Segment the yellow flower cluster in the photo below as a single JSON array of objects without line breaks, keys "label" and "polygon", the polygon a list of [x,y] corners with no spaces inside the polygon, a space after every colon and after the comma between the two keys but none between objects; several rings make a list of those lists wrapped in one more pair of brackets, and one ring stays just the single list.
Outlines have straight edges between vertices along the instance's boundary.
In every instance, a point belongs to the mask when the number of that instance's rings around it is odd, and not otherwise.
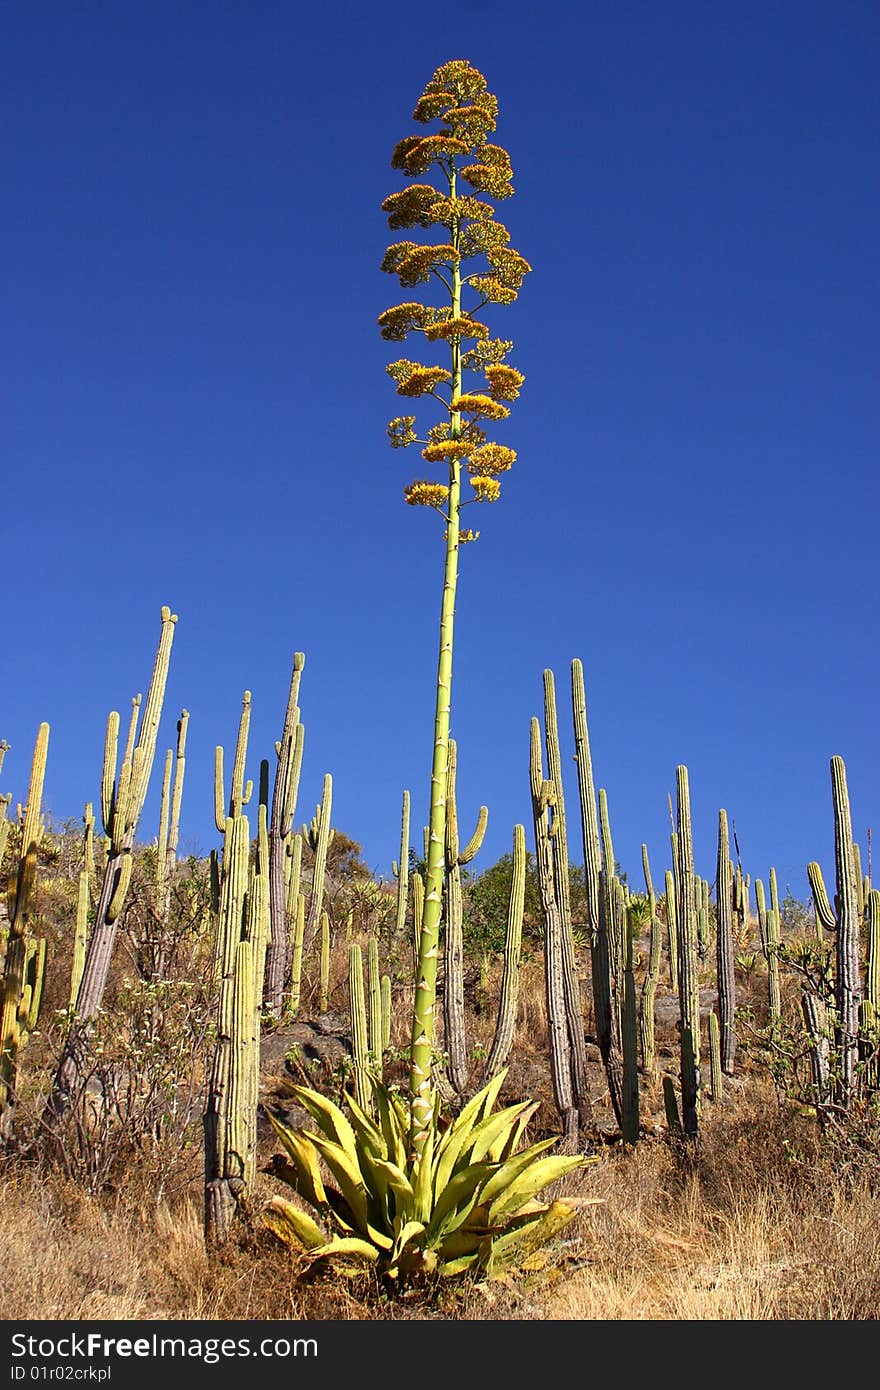
[{"label": "yellow flower cluster", "polygon": [[414,430],[415,416],[405,416],[403,417],[396,417],[388,423],[387,430],[391,447],[396,448],[407,447],[416,441],[417,437]]},{"label": "yellow flower cluster", "polygon": [[511,414],[505,406],[485,395],[474,393],[466,393],[452,398],[450,405],[450,409],[453,413],[457,412],[470,414],[477,418],[485,418],[495,420],[506,419]]},{"label": "yellow flower cluster", "polygon": [[426,228],[436,224],[437,220],[432,210],[436,203],[443,201],[440,193],[429,184],[415,184],[402,191],[390,195],[382,203],[380,208],[388,214],[388,226],[393,229],[418,225]]},{"label": "yellow flower cluster", "polygon": [[496,277],[488,275],[469,277],[469,282],[472,288],[479,294],[485,302],[506,305],[512,304],[517,299],[517,292],[501,283]]},{"label": "yellow flower cluster", "polygon": [[469,528],[459,530],[459,544],[466,544],[475,541],[479,538],[480,532]]},{"label": "yellow flower cluster", "polygon": [[494,116],[488,111],[477,105],[473,105],[456,107],[446,112],[444,117],[445,127],[456,138],[466,141],[471,148],[481,145],[484,140],[487,131],[494,131],[496,122]]},{"label": "yellow flower cluster", "polygon": [[433,208],[434,215],[438,223],[451,227],[454,219],[460,223],[463,219],[471,219],[475,221],[483,221],[493,218],[494,212],[492,205],[474,196],[465,194],[453,198],[438,195],[438,199]]},{"label": "yellow flower cluster", "polygon": [[461,364],[464,369],[483,370],[487,365],[501,363],[513,346],[512,340],[504,340],[495,338],[479,342],[462,355]]},{"label": "yellow flower cluster", "polygon": [[484,163],[476,163],[463,167],[460,171],[461,177],[475,189],[501,201],[511,196],[514,190],[509,178],[504,176],[500,171]]},{"label": "yellow flower cluster", "polygon": [[500,496],[500,484],[496,479],[481,475],[471,477],[470,482],[476,496],[476,500],[482,502],[494,502]]},{"label": "yellow flower cluster", "polygon": [[399,359],[386,366],[386,372],[398,385],[409,377],[412,373],[420,364],[406,359]]},{"label": "yellow flower cluster", "polygon": [[429,312],[426,306],[416,302],[407,302],[387,309],[378,318],[382,338],[388,341],[404,341],[411,329],[423,327]]},{"label": "yellow flower cluster", "polygon": [[501,473],[509,470],[516,459],[516,452],[512,449],[496,443],[488,443],[472,452],[468,466],[468,472],[475,476],[496,476]]},{"label": "yellow flower cluster", "polygon": [[408,505],[418,505],[435,507],[442,507],[446,503],[449,493],[449,487],[425,480],[417,480],[404,489],[404,494]]},{"label": "yellow flower cluster", "polygon": [[422,96],[417,103],[412,115],[413,119],[421,123],[426,123],[440,116],[445,112],[456,105],[456,98],[453,93],[446,91],[433,91]]},{"label": "yellow flower cluster", "polygon": [[[469,442],[474,447],[485,443],[487,436],[485,431],[474,421],[470,420],[463,423],[456,438]],[[451,439],[451,422],[443,421],[428,429],[427,438],[430,443],[445,441]]]},{"label": "yellow flower cluster", "polygon": [[504,225],[493,220],[486,220],[467,226],[463,231],[460,242],[461,253],[463,257],[470,257],[481,254],[487,254],[499,248],[503,248],[510,240],[510,234]]},{"label": "yellow flower cluster", "polygon": [[488,96],[486,78],[466,60],[451,60],[437,68],[424,89],[425,95],[443,92],[453,92],[459,102],[463,100],[477,100]]},{"label": "yellow flower cluster", "polygon": [[466,316],[451,318],[430,325],[425,330],[425,336],[429,341],[467,338],[481,339],[488,336],[489,330],[485,325]]},{"label": "yellow flower cluster", "polygon": [[524,381],[524,374],[509,366],[503,365],[490,365],[485,368],[485,374],[490,386],[490,393],[495,400],[512,401],[517,399]]},{"label": "yellow flower cluster", "polygon": [[507,288],[517,290],[521,287],[524,276],[533,268],[518,252],[511,248],[498,246],[487,251],[487,259],[492,267],[496,278]]},{"label": "yellow flower cluster", "polygon": [[418,365],[408,377],[398,384],[397,393],[409,397],[415,397],[429,394],[435,390],[438,385],[451,380],[451,372],[438,366],[424,366]]},{"label": "yellow flower cluster", "polygon": [[436,266],[448,266],[460,259],[460,254],[453,245],[427,246],[409,241],[391,244],[387,249],[380,268],[388,273],[396,274],[402,287],[409,287],[428,280],[432,269]]},{"label": "yellow flower cluster", "polygon": [[474,450],[474,444],[463,439],[448,440],[429,443],[422,451],[422,457],[429,462],[452,461],[466,457]]},{"label": "yellow flower cluster", "polygon": [[421,137],[407,137],[397,145],[393,153],[391,163],[393,168],[398,168],[405,174],[411,176],[426,172],[432,164],[446,157],[457,155],[467,155],[470,147],[463,141],[443,133]]}]

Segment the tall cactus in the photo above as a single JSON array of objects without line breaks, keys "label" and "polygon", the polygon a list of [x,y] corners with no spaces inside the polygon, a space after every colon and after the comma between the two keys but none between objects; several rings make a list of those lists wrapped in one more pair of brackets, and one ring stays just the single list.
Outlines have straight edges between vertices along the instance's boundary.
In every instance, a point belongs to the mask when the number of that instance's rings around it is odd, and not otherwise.
[{"label": "tall cactus", "polygon": [[291,844],[294,837],[293,820],[295,815],[304,743],[304,734],[298,709],[299,688],[306,657],[301,653],[294,653],[292,672],[280,741],[276,745],[276,771],[273,790],[269,826],[271,940],[268,948],[263,998],[265,1010],[270,1017],[279,1018],[282,1012],[284,991],[289,977],[289,950],[287,870]]},{"label": "tall cactus", "polygon": [[406,917],[409,880],[410,818],[410,791],[404,790],[402,800],[400,859],[392,864],[392,872],[397,881],[396,907],[394,932],[396,938],[400,938],[404,932]]},{"label": "tall cactus", "polygon": [[556,790],[552,821],[553,837],[553,869],[556,895],[559,906],[561,922],[560,949],[563,990],[569,1038],[573,1088],[581,1124],[589,1123],[592,1117],[586,1058],[584,1019],[573,934],[564,789],[557,717],[554,676],[552,670],[544,669],[543,676],[545,741],[548,775]]},{"label": "tall cactus", "polygon": [[106,862],[76,1004],[76,1015],[65,1043],[48,1103],[47,1122],[52,1126],[64,1115],[81,1078],[81,1052],[91,1021],[103,1003],[119,918],[130,883],[134,842],[151,775],[177,617],[167,605],[161,608],[161,632],[147,697],[136,738],[140,696],[134,703],[123,760],[117,774],[119,715],[112,711],[108,720],[102,780],[102,814],[107,843]]},{"label": "tall cactus", "polygon": [[495,1077],[506,1064],[514,1038],[518,999],[521,941],[524,910],[527,863],[524,826],[518,824],[514,828],[511,884],[505,937],[504,960],[500,1001],[495,1031],[485,1070],[486,1080]]},{"label": "tall cactus", "polygon": [[7,1144],[13,1137],[19,1053],[37,1022],[45,970],[46,944],[44,939],[35,939],[31,931],[37,870],[37,852],[45,830],[41,807],[49,738],[49,724],[42,723],[38,730],[32,763],[27,803],[23,819],[18,868],[9,878],[9,924],[0,982],[0,1141]]},{"label": "tall cactus", "polygon": [[733,1075],[736,1045],[735,1019],[736,999],[733,936],[734,888],[732,863],[730,856],[728,820],[726,810],[720,809],[719,814],[718,847],[716,882],[717,930],[716,935],[716,963],[718,998],[718,1020],[720,1055],[720,1064],[724,1074]]},{"label": "tall cactus", "polygon": [[678,938],[680,1028],[680,1076],[683,1130],[686,1137],[695,1138],[698,1132],[700,1109],[700,1012],[697,945],[697,912],[688,770],[681,764],[676,770],[677,796],[677,828],[674,836],[676,913]]},{"label": "tall cactus", "polygon": [[848,1106],[854,1092],[859,1045],[859,1020],[862,991],[860,964],[860,920],[858,871],[853,846],[851,817],[845,765],[841,757],[833,756],[830,763],[834,820],[836,892],[833,913],[830,905],[819,865],[812,862],[808,867],[808,876],[812,890],[817,917],[830,930],[835,931],[835,964],[834,997],[836,1044],[839,1072],[835,1099],[844,1107]]},{"label": "tall cactus", "polygon": [[[228,1237],[236,1210],[247,1201],[256,1173],[256,1122],[259,1087],[259,1063],[262,986],[270,926],[268,821],[266,804],[259,802],[257,849],[253,867],[249,869],[250,831],[248,819],[242,810],[243,779],[250,701],[245,699],[240,723],[230,805],[235,808],[225,819],[215,943],[214,971],[218,989],[217,1036],[203,1119],[205,1140],[205,1233],[208,1244],[219,1245]],[[222,774],[222,758],[216,763]]]},{"label": "tall cactus", "polygon": [[640,1020],[640,1034],[642,1067],[647,1075],[652,1075],[655,1069],[655,997],[659,978],[662,944],[662,937],[650,867],[647,844],[642,844],[642,859],[650,925],[649,958],[643,981]]},{"label": "tall cactus", "polygon": [[443,998],[444,1041],[449,1080],[458,1096],[465,1094],[468,1078],[467,1046],[465,1032],[463,949],[463,924],[461,866],[471,861],[482,843],[488,819],[487,807],[481,806],[476,827],[467,845],[462,848],[459,841],[456,794],[457,768],[457,748],[455,739],[449,738],[447,764],[446,822],[443,934],[444,983]]},{"label": "tall cactus", "polygon": [[332,793],[332,776],[326,773],[323,780],[322,798],[310,823],[303,825],[301,833],[304,842],[308,844],[313,853],[312,881],[308,914],[305,931],[305,950],[310,950],[318,934],[323,905],[324,883],[328,850],[334,835],[331,825]]},{"label": "tall cactus", "polygon": [[530,724],[530,778],[536,851],[536,867],[544,925],[545,987],[552,1082],[555,1102],[562,1121],[565,1148],[570,1153],[578,1147],[579,1119],[573,1085],[570,1038],[564,993],[561,938],[563,930],[553,865],[553,835],[550,812],[555,803],[556,788],[551,779],[544,779],[539,720],[533,717]]}]

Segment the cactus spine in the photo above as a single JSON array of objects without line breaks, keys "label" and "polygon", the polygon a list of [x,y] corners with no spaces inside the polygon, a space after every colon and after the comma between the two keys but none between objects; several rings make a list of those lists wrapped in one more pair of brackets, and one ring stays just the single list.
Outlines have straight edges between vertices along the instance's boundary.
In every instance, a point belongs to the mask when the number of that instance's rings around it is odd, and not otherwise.
[{"label": "cactus spine", "polygon": [[47,1123],[54,1124],[63,1116],[81,1077],[81,1051],[88,1025],[103,1001],[115,940],[117,924],[130,881],[134,838],[147,793],[154,757],[177,618],[166,605],[161,608],[161,634],[136,743],[135,734],[140,704],[140,695],[134,703],[123,762],[117,771],[118,713],[112,712],[108,720],[102,781],[102,816],[107,842],[106,862],[76,1004],[76,1016],[64,1047],[48,1103]]},{"label": "cactus spine", "polygon": [[717,928],[716,939],[716,962],[718,997],[718,1026],[720,1034],[720,1064],[724,1074],[733,1075],[736,1045],[735,1022],[735,1009],[736,1005],[733,938],[734,886],[729,840],[727,811],[722,808],[719,812],[718,848],[716,883]]},{"label": "cactus spine", "polygon": [[291,677],[280,742],[275,746],[277,759],[269,825],[271,939],[267,953],[266,974],[263,988],[264,1006],[270,1017],[278,1018],[282,1014],[284,990],[289,978],[288,884],[287,873],[291,842],[294,838],[293,826],[303,754],[304,730],[299,718],[298,698],[301,676],[305,661],[304,653],[294,653]]},{"label": "cactus spine", "polygon": [[33,939],[30,928],[34,909],[33,898],[37,872],[37,853],[44,831],[41,806],[49,739],[49,725],[43,722],[39,727],[32,761],[27,803],[23,819],[18,869],[8,882],[9,924],[5,947],[0,1000],[0,1142],[9,1143],[13,1136],[18,1065],[18,1057],[37,1021],[45,971],[46,941]]}]

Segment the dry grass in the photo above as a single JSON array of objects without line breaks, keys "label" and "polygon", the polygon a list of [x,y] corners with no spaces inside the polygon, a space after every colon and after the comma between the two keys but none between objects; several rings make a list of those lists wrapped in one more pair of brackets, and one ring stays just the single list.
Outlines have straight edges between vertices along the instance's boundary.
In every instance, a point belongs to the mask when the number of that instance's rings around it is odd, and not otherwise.
[{"label": "dry grass", "polygon": [[[219,1260],[205,1256],[196,1176],[191,1195],[172,1206],[150,1204],[132,1188],[92,1199],[60,1174],[8,1161],[0,1174],[0,1218],[5,1238],[4,1317],[60,1319],[389,1319],[409,1318],[603,1320],[710,1320],[875,1319],[880,1305],[880,1194],[857,1179],[844,1190],[808,1121],[782,1116],[766,1086],[756,1079],[746,1084],[735,1108],[712,1108],[696,1155],[684,1156],[666,1141],[645,1139],[631,1152],[610,1145],[568,1190],[602,1201],[585,1207],[544,1269],[510,1282],[443,1287],[433,1300],[389,1298],[367,1280],[350,1285],[327,1278],[306,1282],[302,1269],[255,1221]],[[273,1188],[270,1178],[260,1177],[264,1196]]]}]

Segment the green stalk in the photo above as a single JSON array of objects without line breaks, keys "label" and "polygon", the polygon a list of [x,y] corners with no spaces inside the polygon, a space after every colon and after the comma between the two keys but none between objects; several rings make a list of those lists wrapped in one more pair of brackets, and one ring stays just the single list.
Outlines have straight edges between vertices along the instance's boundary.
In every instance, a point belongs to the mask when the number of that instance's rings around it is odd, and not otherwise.
[{"label": "green stalk", "polygon": [[[455,602],[457,588],[461,493],[461,466],[458,458],[449,462],[449,486],[443,592],[441,604],[430,799],[429,828],[424,907],[419,936],[417,974],[410,1055],[410,1088],[411,1108],[410,1147],[413,1158],[421,1154],[429,1132],[434,1108],[432,1062],[436,1031],[435,1009],[439,936],[445,866],[446,800]],[[452,339],[452,399],[461,394],[462,377],[460,340]],[[452,317],[461,316],[461,276],[457,260],[452,267]],[[461,414],[451,413],[450,437],[455,440],[461,436]],[[456,197],[456,173],[453,159],[449,172],[450,198]],[[458,249],[459,229],[456,222],[452,228],[452,244]]]}]

